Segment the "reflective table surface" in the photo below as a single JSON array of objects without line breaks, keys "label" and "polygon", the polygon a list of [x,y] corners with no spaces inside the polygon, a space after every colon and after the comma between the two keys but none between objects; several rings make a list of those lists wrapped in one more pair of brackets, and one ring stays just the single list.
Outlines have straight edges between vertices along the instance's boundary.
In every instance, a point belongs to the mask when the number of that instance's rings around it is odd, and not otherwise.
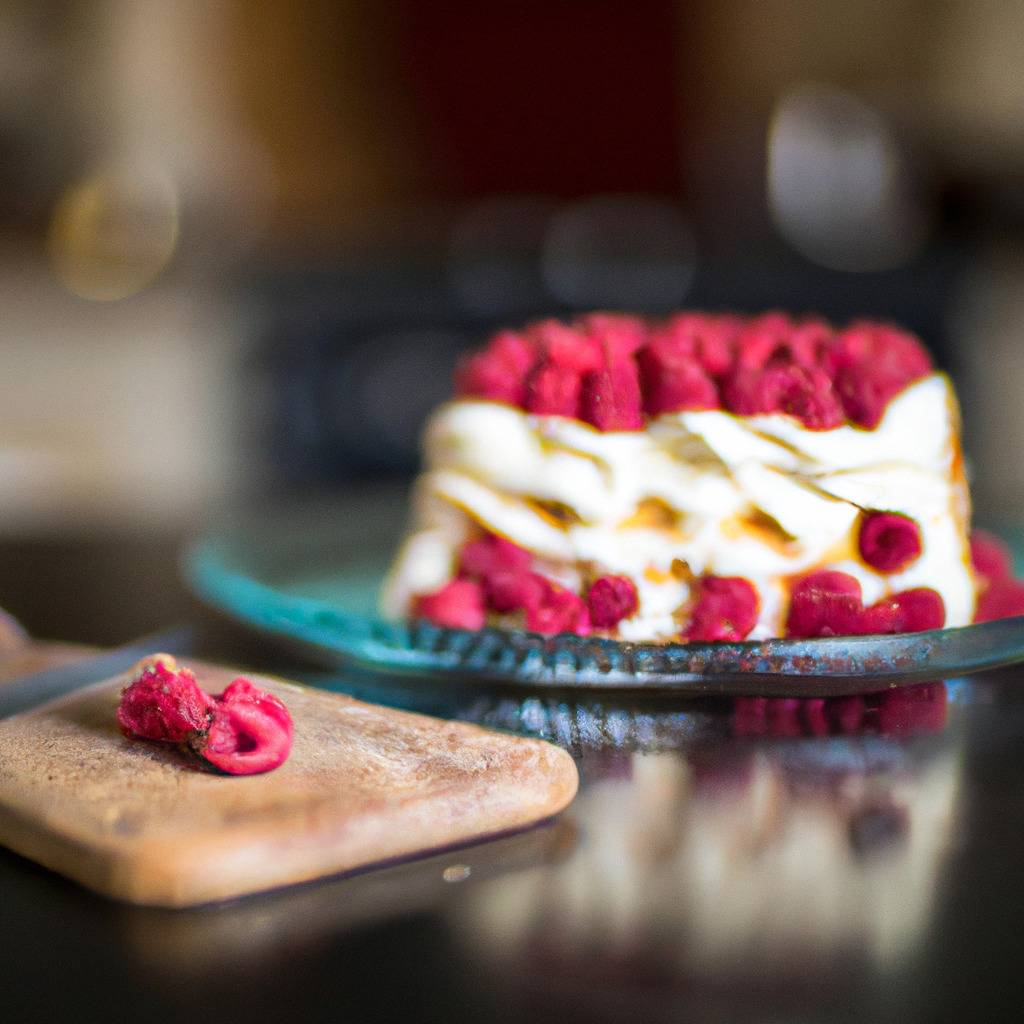
[{"label": "reflective table surface", "polygon": [[582,775],[579,795],[565,814],[533,830],[411,861],[199,910],[149,911],[105,901],[10,853],[0,850],[0,1005],[10,1021],[78,1019],[170,1021],[352,1020],[539,1021],[916,1021],[1012,1018],[1024,983],[1020,969],[1024,871],[1024,671],[925,684],[872,697],[825,700],[647,700],[531,694],[346,674],[313,674],[240,637],[226,645],[216,631],[196,655],[230,658],[371,699],[551,739],[572,751]]}]

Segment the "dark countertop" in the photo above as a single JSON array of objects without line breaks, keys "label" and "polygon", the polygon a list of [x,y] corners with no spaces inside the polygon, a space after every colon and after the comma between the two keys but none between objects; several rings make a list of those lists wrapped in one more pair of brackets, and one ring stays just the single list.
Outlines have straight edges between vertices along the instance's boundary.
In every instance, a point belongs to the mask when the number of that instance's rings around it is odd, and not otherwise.
[{"label": "dark countertop", "polygon": [[[348,1020],[869,1021],[996,1020],[1012,1014],[1022,990],[1019,937],[1024,895],[1024,672],[1012,671],[872,698],[834,702],[584,701],[344,675],[314,680],[370,698],[545,736],[571,749],[581,769],[582,791],[567,812],[546,826],[485,844],[205,909],[173,912],[132,908],[102,900],[16,856],[0,850],[0,1005],[10,1022],[79,1019],[170,1021]],[[208,620],[197,651],[311,678],[260,644]]]}]

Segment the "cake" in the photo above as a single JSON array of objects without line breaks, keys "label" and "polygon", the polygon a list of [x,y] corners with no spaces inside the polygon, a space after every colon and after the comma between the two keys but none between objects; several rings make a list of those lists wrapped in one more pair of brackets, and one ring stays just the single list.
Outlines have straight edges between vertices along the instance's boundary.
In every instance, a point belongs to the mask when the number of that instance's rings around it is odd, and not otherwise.
[{"label": "cake", "polygon": [[1011,579],[1008,555],[992,537],[971,538],[969,493],[961,454],[959,410],[952,385],[915,336],[888,324],[860,320],[840,329],[821,320],[770,313],[753,317],[682,312],[657,322],[623,314],[594,313],[568,323],[549,319],[496,334],[457,368],[455,397],[432,413],[424,433],[425,466],[413,489],[412,522],[381,595],[384,613],[467,630],[492,626],[650,642],[687,642],[912,632],[1024,612],[1024,587]]}]

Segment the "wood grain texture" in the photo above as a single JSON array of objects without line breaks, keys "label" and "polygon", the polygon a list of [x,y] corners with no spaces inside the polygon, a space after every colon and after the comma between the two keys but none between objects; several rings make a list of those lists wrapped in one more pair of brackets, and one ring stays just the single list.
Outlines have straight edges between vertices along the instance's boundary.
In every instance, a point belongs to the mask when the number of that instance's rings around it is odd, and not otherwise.
[{"label": "wood grain texture", "polygon": [[[395,710],[261,676],[248,677],[285,700],[295,721],[295,743],[289,760],[277,770],[260,776],[226,777],[201,769],[175,750],[121,736],[114,714],[124,676],[0,723],[0,843],[99,892],[136,903],[173,907],[194,905],[291,884],[522,828],[557,813],[571,801],[577,788],[577,771],[568,753],[549,744]],[[226,669],[193,665],[204,688],[219,693],[236,674]]]}]

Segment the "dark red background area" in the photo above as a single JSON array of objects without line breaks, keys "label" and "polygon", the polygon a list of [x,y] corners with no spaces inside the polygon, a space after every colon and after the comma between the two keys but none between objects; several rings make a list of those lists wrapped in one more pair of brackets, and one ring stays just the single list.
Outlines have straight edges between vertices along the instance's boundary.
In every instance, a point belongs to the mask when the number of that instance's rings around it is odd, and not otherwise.
[{"label": "dark red background area", "polygon": [[678,195],[680,187],[678,81],[675,53],[680,35],[675,6],[665,0],[644,0],[626,5],[619,0],[581,0],[556,4],[539,1],[487,3],[461,1],[438,4],[401,0],[401,41],[402,69],[429,155],[435,163],[438,190],[456,198],[515,191],[569,197],[603,191],[632,191]]}]

